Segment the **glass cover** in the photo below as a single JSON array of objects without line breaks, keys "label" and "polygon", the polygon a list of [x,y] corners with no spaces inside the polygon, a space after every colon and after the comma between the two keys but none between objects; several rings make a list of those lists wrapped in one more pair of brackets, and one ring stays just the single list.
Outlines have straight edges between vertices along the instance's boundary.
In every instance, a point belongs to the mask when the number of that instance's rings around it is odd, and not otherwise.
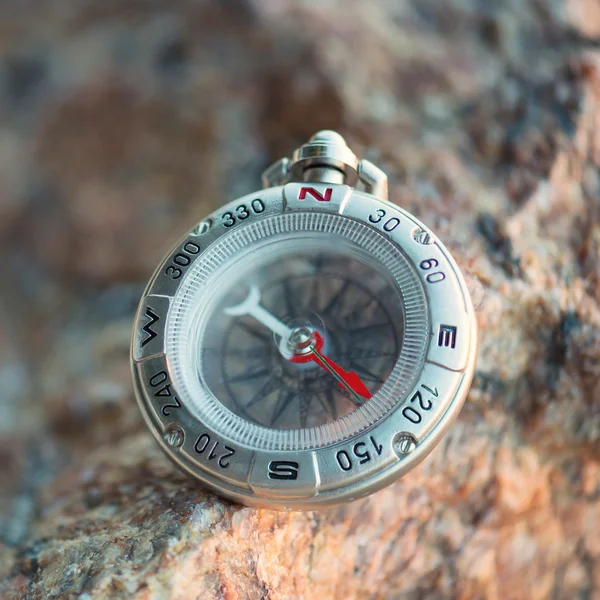
[{"label": "glass cover", "polygon": [[362,224],[337,215],[302,213],[270,218],[230,232],[207,250],[194,266],[178,290],[168,320],[167,353],[180,398],[197,416],[238,441],[273,449],[293,449],[316,447],[344,439],[377,421],[407,393],[423,361],[427,343],[428,319],[425,298],[420,282],[404,255],[385,237]]}]

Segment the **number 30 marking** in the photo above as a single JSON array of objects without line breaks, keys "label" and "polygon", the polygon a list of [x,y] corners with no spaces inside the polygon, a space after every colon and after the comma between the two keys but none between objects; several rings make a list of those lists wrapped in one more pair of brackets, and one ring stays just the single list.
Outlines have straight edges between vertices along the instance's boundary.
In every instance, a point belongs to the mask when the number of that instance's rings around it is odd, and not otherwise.
[{"label": "number 30 marking", "polygon": [[[389,232],[393,231],[400,223],[399,219],[395,217],[391,217],[383,223],[382,227],[384,231]],[[374,215],[369,215],[369,220],[371,223],[378,224],[386,217],[386,211],[382,209],[377,209]]]}]

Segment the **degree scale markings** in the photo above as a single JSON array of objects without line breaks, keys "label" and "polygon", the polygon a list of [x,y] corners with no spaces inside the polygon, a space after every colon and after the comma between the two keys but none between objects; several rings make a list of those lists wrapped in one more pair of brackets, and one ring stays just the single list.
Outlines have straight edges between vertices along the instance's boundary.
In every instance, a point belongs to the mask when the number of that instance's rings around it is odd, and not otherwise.
[{"label": "degree scale markings", "polygon": [[[435,235],[411,215],[401,208],[384,201],[367,198],[363,192],[351,194],[340,208],[340,214],[369,224],[379,235],[388,239],[398,246],[416,268],[427,296],[431,317],[431,340],[425,361],[456,372],[464,371],[469,363],[469,357],[476,343],[476,336],[471,340],[472,332],[476,332],[471,301],[463,278],[455,262]],[[395,219],[393,228],[383,226],[389,219]]]},{"label": "degree scale markings", "polygon": [[[318,292],[318,305],[314,307],[322,314],[322,308],[329,304],[336,292],[340,292],[344,286],[347,297],[343,298],[344,291],[335,298],[336,303],[332,312],[331,321],[327,318],[327,327],[324,331],[328,345],[324,349],[324,354],[330,356],[340,363],[346,369],[350,370],[350,360],[354,359],[358,363],[365,366],[372,374],[379,375],[380,380],[386,381],[394,363],[390,363],[390,370],[380,371],[377,365],[394,358],[394,343],[391,339],[393,324],[402,323],[402,319],[398,319],[398,315],[392,314],[393,319],[388,325],[389,330],[386,344],[378,348],[377,341],[385,328],[377,327],[369,336],[364,336],[365,330],[351,340],[345,337],[348,327],[363,325],[358,320],[354,323],[347,322],[348,316],[352,321],[355,316],[362,317],[361,313],[366,310],[369,314],[369,320],[378,324],[385,319],[380,310],[378,301],[372,297],[378,295],[369,280],[356,279],[353,281],[362,281],[371,297],[365,296],[350,287],[346,280],[359,274],[360,270],[343,271],[330,263],[328,257],[324,271],[320,276],[316,276],[317,269],[312,268],[300,267],[298,261],[294,265],[294,269],[298,265],[298,270],[292,272],[295,278],[299,273],[306,278],[302,283],[299,279],[294,279],[290,286],[291,298],[295,304],[295,309],[301,311],[308,307],[315,299],[314,291],[318,288],[319,281],[325,282]],[[334,380],[332,384],[325,385],[326,380],[325,376],[315,375],[320,371],[316,369],[304,369],[307,376],[302,382],[288,382],[292,376],[294,369],[285,369],[283,373],[276,369],[276,358],[280,363],[277,343],[273,343],[273,337],[267,329],[261,336],[261,327],[259,323],[254,324],[249,320],[253,317],[248,316],[242,319],[236,319],[224,321],[225,327],[223,331],[228,337],[224,336],[213,338],[209,335],[206,340],[212,348],[215,348],[222,358],[229,360],[229,366],[218,372],[226,379],[224,384],[219,383],[218,392],[215,387],[216,401],[240,404],[240,408],[254,398],[256,390],[267,383],[268,376],[262,376],[260,364],[261,356],[269,360],[269,368],[273,369],[276,376],[289,390],[291,385],[292,392],[309,392],[313,396],[310,410],[312,414],[307,425],[311,429],[322,417],[317,415],[327,414],[325,422],[329,423],[334,420],[334,408],[339,408],[343,412],[336,414],[337,418],[341,418],[349,410],[344,408],[344,403],[351,405],[337,390],[337,381],[332,374],[328,375]],[[272,312],[280,318],[285,314],[285,307],[275,304],[275,299],[283,300],[282,288],[269,287],[265,293],[265,302],[263,306],[270,310],[275,306],[279,309]],[[237,387],[233,390],[228,390],[226,381],[230,378],[235,377],[235,386],[244,386],[243,378],[257,372],[257,380],[246,388],[242,387]],[[293,412],[287,412],[285,428],[289,428],[293,421],[298,421],[297,406],[301,394],[297,394]],[[326,281],[332,271],[337,275],[341,273],[352,275],[350,277],[338,277],[339,282],[329,285]],[[264,408],[268,415],[274,409],[276,398],[272,392]],[[237,337],[235,330],[239,325],[247,331],[249,327],[254,332],[244,337]],[[312,434],[307,438],[302,437],[290,438],[291,445],[286,444],[286,448],[293,448],[295,444],[302,443],[304,439],[312,439]],[[270,281],[269,286],[279,285],[285,278],[277,279],[274,274],[271,279],[257,281]],[[346,435],[346,431],[336,426],[337,432],[330,428],[328,435]],[[311,223],[306,214],[297,218],[295,222],[304,224]],[[192,276],[197,281],[202,281],[209,284],[210,280],[200,274]],[[201,347],[199,357],[203,363],[208,359]],[[380,386],[373,383],[366,382],[373,393]],[[333,403],[328,402],[327,398],[332,392],[336,395]],[[318,222],[324,224],[329,223],[325,217],[319,217]],[[402,334],[398,333],[398,354],[400,350]],[[266,343],[273,349],[266,354],[265,348]],[[199,262],[194,270],[201,272],[201,266]],[[188,325],[181,325],[180,330],[187,330]],[[235,227],[231,229],[230,234],[238,233]],[[260,424],[264,427],[268,427],[268,421]],[[211,360],[206,366],[216,364]],[[279,441],[272,447],[279,448]],[[327,436],[321,438],[326,444]],[[378,264],[372,262],[369,257],[369,264]],[[259,415],[251,415],[255,417],[262,419]],[[330,409],[321,408],[322,404]],[[200,296],[194,302],[200,302]],[[352,345],[356,342],[356,350]],[[233,332],[230,337],[229,329]],[[209,382],[209,386],[216,385]],[[254,410],[261,410],[259,406]],[[222,304],[219,310],[223,311]],[[214,369],[213,365],[207,368]],[[331,329],[332,334],[328,337]],[[276,336],[275,342],[279,341]],[[253,341],[250,336],[255,337]],[[251,226],[247,225],[246,230]],[[206,264],[203,259],[202,264]]]},{"label": "degree scale markings", "polygon": [[[237,230],[254,231],[253,243],[261,238],[255,225],[270,222],[284,223],[284,218],[296,213],[295,226],[310,229],[317,219],[308,212],[315,209],[321,212],[319,216],[320,223],[326,225],[320,229],[330,235],[335,232],[327,223],[332,223],[341,215],[348,216],[357,232],[359,228],[357,223],[365,224],[372,231],[402,247],[406,246],[410,266],[418,276],[417,285],[426,281],[426,274],[419,271],[419,262],[433,257],[449,261],[450,267],[444,262],[445,282],[430,284],[442,287],[448,291],[445,295],[453,312],[446,314],[439,314],[436,298],[440,296],[440,290],[425,287],[424,304],[433,299],[426,315],[414,308],[420,305],[417,296],[413,296],[408,313],[426,322],[426,339],[425,360],[420,367],[427,375],[413,381],[412,374],[402,370],[402,365],[406,363],[401,354],[392,371],[394,382],[408,381],[406,389],[398,387],[396,397],[410,399],[420,387],[424,405],[434,402],[430,411],[422,412],[422,420],[419,424],[408,423],[407,429],[420,443],[421,449],[430,432],[441,431],[455,415],[464,398],[464,391],[472,374],[472,359],[464,363],[448,356],[462,354],[462,347],[471,347],[472,356],[476,342],[474,322],[455,321],[453,316],[460,312],[460,299],[447,285],[449,280],[463,297],[465,311],[472,321],[472,312],[460,274],[455,273],[455,265],[445,249],[432,234],[404,211],[361,192],[354,191],[344,186],[314,184],[318,195],[306,191],[303,201],[298,199],[298,189],[308,184],[288,184],[284,189],[284,199],[280,187],[255,193],[225,206],[204,220],[216,225],[203,230],[202,247],[203,264],[219,264],[221,258],[213,248],[224,248],[219,239],[224,234],[230,240],[236,240]],[[227,469],[226,479],[232,495],[244,503],[242,490],[262,490],[263,496],[272,507],[282,506],[311,507],[348,499],[358,491],[362,495],[382,483],[376,471],[384,466],[392,466],[391,460],[397,460],[390,452],[393,433],[388,426],[393,425],[393,419],[389,419],[383,414],[376,414],[371,440],[368,436],[356,435],[354,424],[345,432],[340,431],[339,424],[330,424],[338,429],[336,435],[341,443],[329,449],[328,444],[333,444],[330,438],[314,438],[308,429],[300,438],[297,434],[287,435],[276,431],[261,439],[245,432],[255,426],[249,423],[243,428],[237,420],[234,425],[221,428],[219,418],[209,424],[211,440],[201,458],[204,462],[200,476],[212,487],[217,489],[225,487],[219,483],[219,474],[215,469],[217,458],[212,458],[218,451],[214,444],[220,433],[230,435],[231,439],[242,444]],[[157,272],[155,282],[151,284],[147,294],[168,295],[177,304],[174,308],[160,314],[169,329],[163,332],[162,323],[149,325],[158,335],[144,345],[144,353],[139,352],[142,342],[150,334],[139,331],[152,319],[150,315],[144,315],[145,305],[138,312],[136,344],[133,354],[134,359],[138,365],[154,359],[161,350],[160,345],[168,357],[169,369],[173,364],[173,377],[177,377],[176,386],[184,395],[184,402],[181,411],[196,398],[202,399],[197,387],[189,387],[187,376],[181,376],[181,361],[173,344],[173,329],[169,325],[172,315],[183,315],[182,303],[177,299],[189,290],[179,293],[193,277],[172,280],[164,275],[164,268],[172,263],[174,255],[182,249],[182,244],[162,265],[163,271]],[[351,359],[378,375],[377,361],[387,358],[389,347],[375,348],[376,341],[385,329],[377,326],[370,335],[365,329],[351,338],[359,344],[349,348],[343,344],[335,345],[329,337],[325,351],[349,369]],[[240,327],[254,331],[236,338],[244,342],[236,348],[229,349],[234,359],[232,365],[239,368],[231,370],[241,376],[258,372],[260,367],[254,362],[246,362],[247,373],[240,373],[244,361],[264,354],[264,344],[272,343],[273,338],[269,331],[261,335],[259,325],[254,326],[245,319],[238,319]],[[352,239],[360,241],[372,256],[374,265],[388,264],[383,259],[382,245],[369,233],[361,233]],[[350,322],[361,317],[359,312],[366,311],[377,314],[369,305],[359,307],[358,301],[353,304],[354,310],[340,299],[336,308],[344,309],[349,321],[336,323],[338,328],[357,327],[362,324]],[[330,403],[329,396],[340,397],[336,382],[321,390],[315,390],[311,410],[315,410],[315,405],[331,406],[332,417],[336,407],[335,397]],[[447,354],[430,355],[427,347],[437,346],[440,324],[458,328],[454,349],[451,341],[439,349]],[[331,459],[335,460],[335,452],[346,449],[354,467],[347,473],[339,466],[337,474],[330,471]],[[201,346],[198,358],[202,365],[208,357],[219,361],[220,356],[211,356],[227,349],[226,344],[214,339],[207,338],[216,353]],[[295,308],[302,302],[301,295],[308,296],[313,301],[316,297],[307,289],[293,282],[289,288],[289,297]],[[199,462],[182,452],[172,453],[174,460],[191,472],[198,472]],[[267,478],[282,480],[277,492],[282,499],[286,494],[280,490],[286,486],[294,487],[294,492],[287,495],[288,500],[275,500]],[[198,280],[210,287],[210,273],[203,275],[202,266],[193,258],[187,270],[194,270]],[[245,400],[254,399],[254,390],[278,379],[258,376],[249,387],[253,393],[245,395]],[[224,228],[219,217],[225,212],[232,212],[239,221],[234,228]],[[258,207],[264,214],[247,217],[252,200],[259,197],[263,203]],[[332,298],[322,287],[317,295],[322,306],[315,306],[317,311]],[[411,333],[410,346],[420,352],[421,345],[420,338]],[[188,333],[192,329],[181,318],[177,322],[178,331]],[[293,229],[282,227],[276,230],[269,225],[262,225],[264,232],[267,227],[283,236]],[[201,431],[194,431],[188,436],[192,444],[205,434]],[[200,419],[207,414],[195,408],[190,420]],[[199,303],[208,298],[207,294],[197,293],[194,302]],[[160,405],[155,405],[158,400],[155,396],[153,410],[159,409],[160,421],[165,422],[167,418],[160,415]],[[292,461],[286,460],[290,455],[280,450],[292,450],[297,453]],[[432,446],[440,439],[435,433],[428,439]],[[317,444],[312,451],[303,446],[305,440],[311,444]],[[277,356],[277,347],[273,343],[270,357]],[[194,376],[203,373],[198,365],[194,365]],[[421,412],[417,396],[412,405]],[[375,215],[375,223],[368,223],[368,215]],[[456,381],[466,381],[457,392]],[[136,383],[136,389],[145,382],[143,378]],[[411,461],[405,457],[401,462],[404,466]],[[354,436],[345,443],[343,435]],[[222,265],[228,258],[227,253],[223,253]],[[394,466],[393,470],[399,476],[401,470]],[[427,233],[415,236],[413,230]],[[379,219],[381,209],[387,214]],[[216,372],[211,361],[208,368]],[[341,192],[347,190],[341,203]],[[382,227],[387,223],[392,232]],[[411,364],[415,370],[417,362],[413,360]],[[246,448],[252,448],[250,454],[244,452]],[[371,461],[366,458],[367,450],[371,456]],[[268,410],[275,408],[273,401]],[[266,306],[270,308],[272,303],[267,301]],[[398,224],[392,220],[397,215]],[[321,381],[327,377],[321,374]],[[203,441],[199,448],[205,448]],[[238,386],[246,385],[242,381]],[[230,241],[226,244],[233,247]]]}]

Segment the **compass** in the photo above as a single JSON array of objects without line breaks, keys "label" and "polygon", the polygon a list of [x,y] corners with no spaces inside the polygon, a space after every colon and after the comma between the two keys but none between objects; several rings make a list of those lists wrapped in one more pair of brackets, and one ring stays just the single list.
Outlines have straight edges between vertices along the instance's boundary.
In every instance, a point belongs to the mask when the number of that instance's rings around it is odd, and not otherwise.
[{"label": "compass", "polygon": [[387,201],[386,175],[368,161],[357,159],[339,134],[323,130],[295,152],[292,158],[279,160],[263,174],[264,190],[235,200],[204,219],[187,234],[157,269],[140,302],[132,338],[132,369],[137,399],[147,424],[169,457],[183,470],[219,494],[244,504],[282,509],[312,509],[358,498],[384,487],[416,465],[433,449],[464,403],[473,373],[477,340],[472,304],[458,267],[436,236],[407,212]]}]

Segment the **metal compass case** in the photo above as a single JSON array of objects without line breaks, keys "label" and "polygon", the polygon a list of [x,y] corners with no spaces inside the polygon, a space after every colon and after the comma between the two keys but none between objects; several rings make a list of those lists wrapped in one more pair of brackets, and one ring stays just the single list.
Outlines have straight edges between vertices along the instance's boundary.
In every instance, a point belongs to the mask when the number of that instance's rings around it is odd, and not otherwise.
[{"label": "metal compass case", "polygon": [[315,509],[365,496],[396,480],[430,453],[459,412],[471,383],[477,346],[476,326],[470,297],[456,263],[434,234],[407,212],[387,201],[387,177],[376,166],[355,156],[339,134],[323,130],[295,152],[292,159],[281,159],[263,174],[264,189],[235,200],[208,216],[185,236],[154,273],[141,301],[133,329],[132,368],[137,399],[147,424],[169,457],[183,470],[223,496],[245,504],[280,509]]}]

